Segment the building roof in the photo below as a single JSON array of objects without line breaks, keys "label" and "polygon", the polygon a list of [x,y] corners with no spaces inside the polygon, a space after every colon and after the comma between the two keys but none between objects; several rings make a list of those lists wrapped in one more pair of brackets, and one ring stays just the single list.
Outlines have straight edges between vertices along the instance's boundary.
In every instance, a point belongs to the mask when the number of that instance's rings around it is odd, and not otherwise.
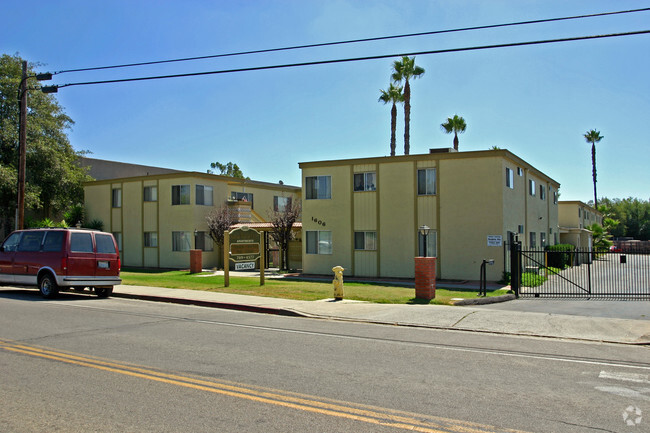
[{"label": "building roof", "polygon": [[373,157],[349,159],[317,161],[309,162],[300,162],[298,166],[302,169],[306,168],[335,166],[357,164],[375,164],[410,161],[434,160],[457,159],[485,158],[500,157],[508,159],[512,161],[516,164],[527,168],[537,176],[546,179],[559,187],[560,183],[556,181],[533,166],[511,152],[505,149],[459,152],[442,149],[439,151],[432,149],[431,153],[423,154]]}]

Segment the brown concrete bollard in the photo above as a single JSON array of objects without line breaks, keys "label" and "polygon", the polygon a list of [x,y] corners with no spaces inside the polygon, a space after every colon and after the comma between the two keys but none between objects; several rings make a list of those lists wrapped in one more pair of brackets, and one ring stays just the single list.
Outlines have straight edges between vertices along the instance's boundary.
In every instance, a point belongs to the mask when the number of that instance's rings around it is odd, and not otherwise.
[{"label": "brown concrete bollard", "polygon": [[191,249],[190,252],[190,273],[200,273],[202,270],[202,250],[198,249]]},{"label": "brown concrete bollard", "polygon": [[415,257],[415,297],[417,298],[429,300],[435,298],[436,282],[436,257]]}]

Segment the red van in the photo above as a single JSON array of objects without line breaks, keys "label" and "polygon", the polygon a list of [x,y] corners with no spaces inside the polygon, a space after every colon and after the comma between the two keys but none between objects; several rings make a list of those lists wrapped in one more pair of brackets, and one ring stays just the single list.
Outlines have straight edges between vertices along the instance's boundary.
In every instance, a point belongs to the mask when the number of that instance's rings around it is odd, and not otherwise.
[{"label": "red van", "polygon": [[87,287],[92,288],[99,297],[108,297],[112,293],[114,285],[122,283],[119,277],[121,263],[116,242],[112,234],[94,230],[67,228],[48,228],[46,229],[32,229],[15,231],[6,238],[0,248],[0,284],[37,286],[44,297],[49,298],[55,297],[61,287],[80,289]]}]

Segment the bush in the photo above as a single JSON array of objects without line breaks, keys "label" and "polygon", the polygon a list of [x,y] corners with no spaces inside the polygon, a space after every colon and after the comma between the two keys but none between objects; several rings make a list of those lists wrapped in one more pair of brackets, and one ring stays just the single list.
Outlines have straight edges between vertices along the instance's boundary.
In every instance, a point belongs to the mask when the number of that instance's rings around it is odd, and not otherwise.
[{"label": "bush", "polygon": [[571,265],[572,254],[575,250],[575,246],[568,244],[558,244],[545,247],[548,254],[548,261],[547,266],[556,268],[563,269]]},{"label": "bush", "polygon": [[102,221],[98,219],[93,219],[88,223],[84,225],[87,228],[96,230],[103,231],[104,227],[104,225]]}]

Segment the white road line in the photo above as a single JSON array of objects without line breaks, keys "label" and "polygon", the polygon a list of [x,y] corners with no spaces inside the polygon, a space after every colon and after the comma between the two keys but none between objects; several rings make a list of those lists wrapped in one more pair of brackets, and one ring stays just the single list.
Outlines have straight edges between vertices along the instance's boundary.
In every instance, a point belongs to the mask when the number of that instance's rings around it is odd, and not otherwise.
[{"label": "white road line", "polygon": [[610,379],[622,381],[627,382],[632,382],[639,383],[650,384],[650,375],[643,374],[631,373],[615,372],[601,371],[598,378],[605,379]]}]

